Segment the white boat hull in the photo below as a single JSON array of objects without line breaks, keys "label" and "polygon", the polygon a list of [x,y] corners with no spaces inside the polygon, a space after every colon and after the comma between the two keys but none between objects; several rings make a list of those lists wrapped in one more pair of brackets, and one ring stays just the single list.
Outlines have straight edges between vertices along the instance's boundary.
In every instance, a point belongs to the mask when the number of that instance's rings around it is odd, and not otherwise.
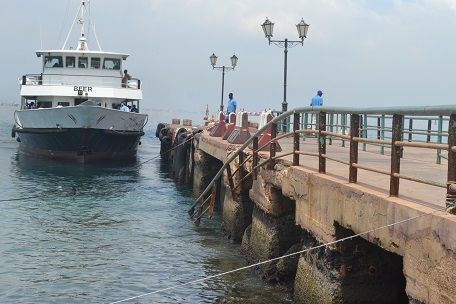
[{"label": "white boat hull", "polygon": [[43,109],[24,110],[16,111],[15,116],[16,124],[12,134],[16,136],[21,151],[29,154],[84,163],[105,160],[130,160],[135,157],[141,136],[144,135],[143,128],[147,120],[147,115],[103,108],[95,105],[89,101],[78,106]]}]

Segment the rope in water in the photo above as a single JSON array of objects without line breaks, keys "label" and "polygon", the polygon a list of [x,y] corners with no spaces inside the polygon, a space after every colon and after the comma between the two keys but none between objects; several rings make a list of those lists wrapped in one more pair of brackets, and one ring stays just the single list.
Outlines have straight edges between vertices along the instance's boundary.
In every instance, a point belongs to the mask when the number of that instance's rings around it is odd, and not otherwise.
[{"label": "rope in water", "polygon": [[158,290],[152,292],[146,293],[110,303],[113,304],[125,302],[144,297],[150,295],[159,293],[180,287],[200,282],[205,281],[237,272],[282,259],[307,252],[324,247],[348,240],[383,229],[387,228],[410,221],[418,219],[427,216],[431,215],[437,212],[445,211],[445,207],[428,213],[421,214],[417,216],[403,220],[383,226],[375,228],[370,230],[337,240],[309,248],[293,253],[292,253],[275,258],[260,262],[250,265],[232,270],[215,275],[209,276],[173,286]]}]

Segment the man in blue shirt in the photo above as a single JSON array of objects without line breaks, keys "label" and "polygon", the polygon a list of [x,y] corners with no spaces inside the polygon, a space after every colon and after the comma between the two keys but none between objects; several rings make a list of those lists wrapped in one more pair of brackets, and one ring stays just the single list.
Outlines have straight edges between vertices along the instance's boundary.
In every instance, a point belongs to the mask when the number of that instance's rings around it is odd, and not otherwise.
[{"label": "man in blue shirt", "polygon": [[229,97],[227,109],[226,120],[228,123],[229,119],[229,114],[232,112],[236,112],[237,103],[235,99],[233,97],[233,93],[229,93],[228,97]]},{"label": "man in blue shirt", "polygon": [[323,97],[322,99],[323,92],[320,90],[319,89],[316,96],[315,96],[311,99],[310,106],[322,106],[323,104]]}]

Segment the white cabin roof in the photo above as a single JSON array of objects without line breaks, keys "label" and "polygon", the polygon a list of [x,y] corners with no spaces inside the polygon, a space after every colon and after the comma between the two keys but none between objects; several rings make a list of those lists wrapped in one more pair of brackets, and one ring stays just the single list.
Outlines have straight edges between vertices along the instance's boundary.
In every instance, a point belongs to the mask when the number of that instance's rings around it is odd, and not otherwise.
[{"label": "white cabin roof", "polygon": [[37,50],[36,53],[37,57],[41,57],[42,56],[51,54],[56,55],[54,54],[69,55],[93,55],[102,56],[107,57],[105,56],[110,56],[118,58],[122,58],[124,61],[129,55],[130,54],[120,53],[111,52],[99,51],[90,51],[68,50]]}]

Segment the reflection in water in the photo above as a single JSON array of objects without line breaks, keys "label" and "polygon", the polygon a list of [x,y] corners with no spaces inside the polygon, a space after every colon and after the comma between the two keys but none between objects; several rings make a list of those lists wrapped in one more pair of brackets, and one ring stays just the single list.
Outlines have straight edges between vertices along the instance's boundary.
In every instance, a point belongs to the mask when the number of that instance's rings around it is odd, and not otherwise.
[{"label": "reflection in water", "polygon": [[[157,157],[159,149],[159,140],[153,137],[155,125],[150,125],[139,151],[138,161],[130,164],[95,164],[85,165],[61,162],[19,154],[16,146],[0,145],[0,153],[5,156],[0,159],[0,170],[5,173],[0,178],[3,188],[0,194],[0,212],[2,216],[2,228],[0,232],[0,303],[104,303],[116,301],[170,287],[245,266],[244,258],[238,254],[239,245],[229,243],[220,232],[220,212],[216,213],[212,220],[205,219],[200,227],[195,227],[186,212],[195,199],[190,188],[176,185],[171,178],[168,165]],[[290,297],[265,284],[249,270],[177,288],[138,299],[129,303],[232,303],[236,302],[275,303],[290,303]],[[0,141],[11,142],[11,138],[5,138]]]},{"label": "reflection in water", "polygon": [[82,164],[61,162],[17,153],[12,157],[11,166],[11,172],[16,176],[12,177],[19,183],[15,184],[16,190],[22,194],[34,194],[48,197],[53,195],[58,199],[60,195],[66,197],[75,196],[96,201],[97,199],[118,196],[123,194],[134,188],[140,177],[140,165],[121,163],[123,164],[111,164],[107,163],[95,164]]}]

